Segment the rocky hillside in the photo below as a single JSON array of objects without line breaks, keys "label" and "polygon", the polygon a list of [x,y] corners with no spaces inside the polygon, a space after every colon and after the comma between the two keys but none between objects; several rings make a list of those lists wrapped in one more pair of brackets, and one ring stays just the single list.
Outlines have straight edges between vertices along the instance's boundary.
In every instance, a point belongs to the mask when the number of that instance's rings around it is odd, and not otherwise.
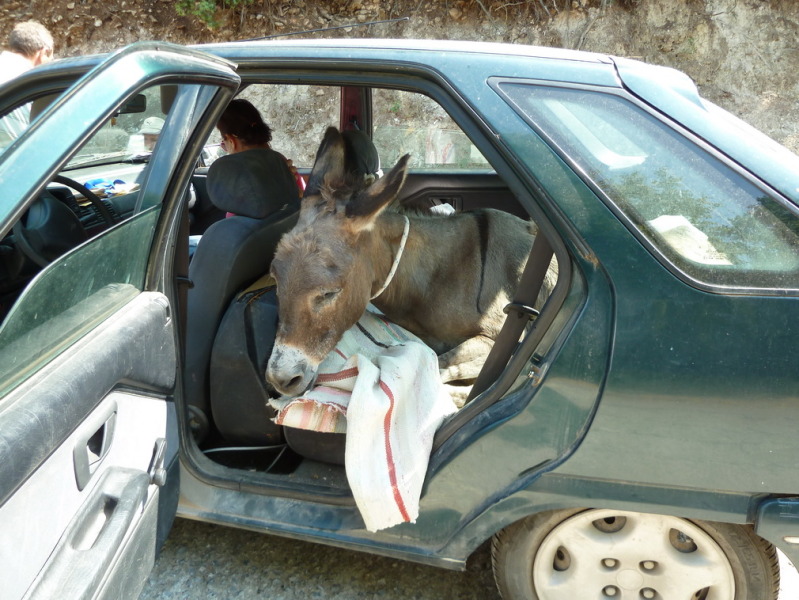
[{"label": "rocky hillside", "polygon": [[[683,70],[697,82],[703,95],[758,127],[791,149],[799,153],[799,2],[788,0],[215,0],[3,0],[0,10],[0,40],[5,39],[15,21],[36,18],[52,29],[60,56],[109,50],[138,40],[153,39],[189,43],[242,39],[321,29],[329,31],[301,34],[308,37],[329,36],[467,39],[565,47],[637,58]],[[190,14],[178,15],[179,5],[187,7]],[[403,19],[369,26],[367,22]],[[225,7],[208,12],[216,4]]]}]

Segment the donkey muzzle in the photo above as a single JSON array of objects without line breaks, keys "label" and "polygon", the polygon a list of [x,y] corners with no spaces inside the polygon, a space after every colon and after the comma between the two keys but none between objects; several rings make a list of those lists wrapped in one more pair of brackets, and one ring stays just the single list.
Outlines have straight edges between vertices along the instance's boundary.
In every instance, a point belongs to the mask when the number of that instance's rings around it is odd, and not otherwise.
[{"label": "donkey muzzle", "polygon": [[312,387],[316,379],[318,365],[312,363],[302,351],[290,346],[280,346],[276,345],[267,364],[265,375],[268,382],[274,387],[276,391],[285,396],[299,396]]}]

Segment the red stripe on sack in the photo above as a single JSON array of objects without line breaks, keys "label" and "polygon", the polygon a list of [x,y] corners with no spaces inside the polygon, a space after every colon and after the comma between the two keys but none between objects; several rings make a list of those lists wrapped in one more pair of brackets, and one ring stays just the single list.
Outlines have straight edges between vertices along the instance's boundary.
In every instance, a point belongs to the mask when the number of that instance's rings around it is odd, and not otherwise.
[{"label": "red stripe on sack", "polygon": [[337,411],[331,406],[324,411],[322,421],[319,428],[319,431],[328,432],[333,432],[334,415]]},{"label": "red stripe on sack", "polygon": [[380,387],[387,396],[390,402],[389,409],[384,420],[385,447],[388,466],[388,472],[394,498],[404,522],[410,522],[410,518],[399,490],[397,483],[395,465],[389,437],[391,417],[393,412],[394,404],[394,397],[392,391],[383,380],[379,380]]},{"label": "red stripe on sack", "polygon": [[358,367],[354,367],[336,373],[322,374],[317,375],[317,382],[321,382],[321,383],[337,381],[350,378],[357,377],[358,373]]}]

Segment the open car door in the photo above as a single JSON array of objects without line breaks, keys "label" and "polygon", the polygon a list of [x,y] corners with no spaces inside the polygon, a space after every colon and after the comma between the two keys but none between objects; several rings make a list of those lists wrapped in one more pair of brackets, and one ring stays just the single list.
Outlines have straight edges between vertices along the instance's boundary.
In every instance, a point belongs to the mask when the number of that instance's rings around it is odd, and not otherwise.
[{"label": "open car door", "polygon": [[[28,106],[48,95],[55,98],[0,155],[0,235],[5,272],[0,273],[4,293],[27,272],[28,280],[3,308],[0,329],[0,579],[3,598],[137,598],[174,517],[178,498],[178,436],[174,396],[178,378],[179,326],[174,321],[179,290],[181,236],[188,180],[203,142],[221,110],[238,87],[239,79],[231,63],[205,54],[165,44],[143,43],[128,48],[102,61],[66,61],[29,74],[0,91],[0,111],[6,111],[11,101]],[[90,234],[54,260],[31,248],[44,248],[65,220],[80,228],[82,222],[53,193],[53,180],[88,148],[125,107],[155,89],[162,105],[148,107],[165,122],[151,159],[128,190],[129,215],[114,215],[99,234]],[[11,272],[9,256],[22,266]]]}]

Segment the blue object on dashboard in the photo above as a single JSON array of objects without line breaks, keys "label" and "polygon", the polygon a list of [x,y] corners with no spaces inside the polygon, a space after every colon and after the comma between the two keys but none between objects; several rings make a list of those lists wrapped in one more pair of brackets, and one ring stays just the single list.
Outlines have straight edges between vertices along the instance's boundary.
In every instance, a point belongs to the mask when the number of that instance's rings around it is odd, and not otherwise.
[{"label": "blue object on dashboard", "polygon": [[116,186],[124,186],[125,182],[120,179],[111,180],[104,178],[99,178],[86,181],[84,184],[88,189],[96,192],[99,190],[105,192],[106,195],[114,195],[117,191]]}]

